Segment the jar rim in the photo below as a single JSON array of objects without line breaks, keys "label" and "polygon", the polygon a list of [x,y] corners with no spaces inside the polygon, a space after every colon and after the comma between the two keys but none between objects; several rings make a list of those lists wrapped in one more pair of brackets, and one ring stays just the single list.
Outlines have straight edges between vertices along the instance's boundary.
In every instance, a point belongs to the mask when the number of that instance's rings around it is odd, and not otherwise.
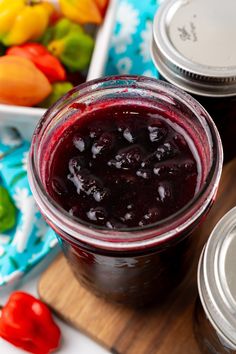
[{"label": "jar rim", "polygon": [[[74,88],[49,109],[41,119],[35,130],[32,141],[29,157],[28,172],[30,185],[37,204],[42,212],[47,214],[47,218],[51,223],[55,223],[60,230],[80,240],[98,247],[121,250],[128,249],[148,247],[152,246],[172,237],[194,223],[207,208],[210,204],[216,193],[221,175],[223,160],[223,154],[221,142],[216,126],[209,115],[205,110],[196,100],[186,93],[171,85],[148,77],[127,75],[123,76],[109,76],[87,82]],[[156,223],[139,227],[116,229],[112,229],[90,224],[72,216],[55,202],[46,192],[41,180],[35,164],[35,154],[37,150],[37,137],[45,122],[48,118],[53,119],[64,104],[71,97],[78,91],[80,96],[113,88],[118,84],[124,89],[128,88],[137,89],[150,90],[165,93],[187,105],[195,114],[200,120],[204,120],[207,132],[211,134],[212,142],[212,148],[214,152],[210,169],[203,185],[192,199],[182,208],[176,213]],[[181,217],[185,221],[179,225],[179,221]],[[157,227],[163,231],[157,235]],[[194,208],[194,213],[190,217],[190,213]],[[201,205],[195,208],[197,202]],[[105,88],[101,87],[105,82]],[[211,185],[209,181],[214,181]],[[130,234],[135,232],[135,236]],[[110,232],[114,237],[111,238]]]}]

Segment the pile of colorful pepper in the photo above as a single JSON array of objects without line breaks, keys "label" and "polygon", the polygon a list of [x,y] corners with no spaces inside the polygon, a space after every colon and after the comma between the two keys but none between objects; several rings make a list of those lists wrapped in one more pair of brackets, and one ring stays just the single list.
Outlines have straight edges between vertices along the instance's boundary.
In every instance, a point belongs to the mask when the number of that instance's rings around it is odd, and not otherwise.
[{"label": "pile of colorful pepper", "polygon": [[108,0],[58,0],[59,10],[52,5],[49,0],[0,0],[0,103],[27,106],[33,106],[48,107],[76,84],[84,80],[90,61],[94,45],[94,40],[92,35],[86,32],[87,24],[99,25],[102,21],[107,6]]}]

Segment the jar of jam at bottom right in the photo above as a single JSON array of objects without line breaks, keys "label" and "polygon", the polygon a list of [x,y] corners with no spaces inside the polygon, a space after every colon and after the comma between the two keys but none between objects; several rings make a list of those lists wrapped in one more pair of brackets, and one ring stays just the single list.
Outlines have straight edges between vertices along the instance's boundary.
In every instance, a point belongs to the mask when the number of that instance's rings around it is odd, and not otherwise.
[{"label": "jar of jam at bottom right", "polygon": [[201,103],[211,116],[216,124],[221,136],[224,150],[224,158],[226,162],[236,156],[236,146],[235,142],[236,130],[236,55],[235,44],[236,23],[235,19],[236,7],[236,0],[226,0],[222,6],[222,0],[165,0],[156,13],[153,25],[153,34],[151,50],[152,59],[162,79],[173,84],[191,94]]},{"label": "jar of jam at bottom right", "polygon": [[200,258],[198,270],[198,285],[199,297],[196,303],[194,315],[194,330],[197,341],[202,353],[207,354],[236,354],[236,206],[226,214],[218,223],[212,233],[204,249]]}]

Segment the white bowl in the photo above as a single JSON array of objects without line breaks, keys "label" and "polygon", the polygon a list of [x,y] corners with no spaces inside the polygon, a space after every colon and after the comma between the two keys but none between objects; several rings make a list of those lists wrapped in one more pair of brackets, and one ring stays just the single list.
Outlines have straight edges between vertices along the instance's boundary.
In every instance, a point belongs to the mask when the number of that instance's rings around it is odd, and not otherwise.
[{"label": "white bowl", "polygon": [[[34,130],[37,123],[44,113],[46,109],[27,107],[16,106],[10,105],[0,104],[0,129],[4,127],[14,127],[18,129],[22,137],[27,140],[30,140]],[[114,24],[115,14],[116,12],[117,0],[110,0],[109,4],[104,21],[97,32],[95,46],[88,73],[87,80],[95,79],[103,75],[105,63],[106,63],[110,40]],[[57,0],[51,0],[52,3],[57,4]]]}]

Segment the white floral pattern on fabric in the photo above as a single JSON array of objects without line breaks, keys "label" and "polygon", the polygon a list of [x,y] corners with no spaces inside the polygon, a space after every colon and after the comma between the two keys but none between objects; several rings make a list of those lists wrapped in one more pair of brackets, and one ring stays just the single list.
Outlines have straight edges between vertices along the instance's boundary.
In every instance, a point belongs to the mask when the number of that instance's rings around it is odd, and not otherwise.
[{"label": "white floral pattern on fabric", "polygon": [[16,188],[16,192],[14,196],[13,197],[19,210],[22,212],[22,221],[21,225],[19,225],[16,231],[12,244],[15,245],[19,253],[21,253],[25,250],[28,240],[28,239],[32,232],[34,225],[33,221],[36,210],[37,210],[33,196],[29,194],[29,191],[25,188],[19,189],[21,188]]},{"label": "white floral pattern on fabric", "polygon": [[12,273],[7,276],[3,276],[5,277],[3,279],[0,275],[0,283],[4,282],[7,283],[12,284],[17,280],[23,275],[21,271],[17,270],[16,271]]},{"label": "white floral pattern on fabric", "polygon": [[38,219],[37,218],[35,222],[36,232],[36,236],[42,240],[45,236],[48,229],[48,226],[42,217]]},{"label": "white floral pattern on fabric", "polygon": [[119,27],[120,27],[120,31],[115,35],[114,35],[112,39],[112,43],[115,49],[115,52],[120,54],[125,52],[127,48],[132,42],[132,35],[136,32],[138,24],[139,24],[139,16],[138,12],[132,5],[125,1],[123,1],[120,5],[118,9],[117,16],[116,20]]},{"label": "white floral pattern on fabric", "polygon": [[[14,287],[22,276],[28,272],[47,256],[57,251],[57,240],[52,229],[48,228],[37,208],[28,184],[26,169],[29,146],[29,142],[23,141],[19,142],[18,133],[11,129],[3,131],[0,135],[0,148],[2,155],[0,173],[0,184],[6,188],[11,196],[17,210],[16,215],[16,225],[6,233],[0,234],[0,290],[11,283]],[[4,141],[13,145],[13,141],[17,146],[10,147],[2,143],[3,134],[4,132]],[[55,241],[53,250],[51,246],[52,241]]]},{"label": "white floral pattern on fabric", "polygon": [[[133,0],[118,0],[117,17],[112,36],[111,43],[108,55],[108,60],[105,69],[105,75],[129,74],[134,75],[143,75],[147,70],[150,76],[158,78],[158,73],[151,59],[150,52],[150,48],[151,26],[153,18],[159,5],[159,0],[147,0],[143,1]],[[131,65],[126,63],[128,61],[123,62],[124,57],[130,59]]]},{"label": "white floral pattern on fabric", "polygon": [[147,70],[143,72],[143,75],[149,77],[153,77],[152,72],[151,70]]},{"label": "white floral pattern on fabric", "polygon": [[50,247],[53,248],[57,245],[58,241],[55,237],[54,239],[52,239],[50,243]]},{"label": "white floral pattern on fabric", "polygon": [[0,257],[4,255],[5,251],[5,250],[1,245],[0,247]]},{"label": "white floral pattern on fabric", "polygon": [[22,210],[24,208],[24,204],[27,202],[29,195],[29,190],[26,188],[21,188],[17,187],[13,196],[14,202],[15,200],[16,207],[20,210]]},{"label": "white floral pattern on fabric", "polygon": [[10,242],[11,238],[11,237],[5,234],[0,234],[0,244],[8,244]]},{"label": "white floral pattern on fabric", "polygon": [[31,258],[27,261],[30,263],[32,263],[38,256],[38,254],[32,254]]},{"label": "white floral pattern on fabric", "polygon": [[18,134],[17,135],[15,130],[11,128],[3,128],[4,130],[2,134],[1,135],[1,142],[6,146],[11,147],[18,146],[22,143],[22,139],[21,138]]},{"label": "white floral pattern on fabric", "polygon": [[140,37],[142,38],[142,42],[140,44],[140,53],[143,59],[143,62],[147,62],[151,60],[151,55],[150,51],[152,35],[152,23],[149,19],[146,23],[145,29],[140,33]]},{"label": "white floral pattern on fabric", "polygon": [[27,167],[28,159],[29,152],[24,152],[22,162],[22,167],[24,171],[27,171]]},{"label": "white floral pattern on fabric", "polygon": [[126,57],[125,57],[121,59],[120,59],[117,64],[117,68],[118,68],[120,74],[127,74],[129,73],[132,66],[132,62],[130,58]]}]

